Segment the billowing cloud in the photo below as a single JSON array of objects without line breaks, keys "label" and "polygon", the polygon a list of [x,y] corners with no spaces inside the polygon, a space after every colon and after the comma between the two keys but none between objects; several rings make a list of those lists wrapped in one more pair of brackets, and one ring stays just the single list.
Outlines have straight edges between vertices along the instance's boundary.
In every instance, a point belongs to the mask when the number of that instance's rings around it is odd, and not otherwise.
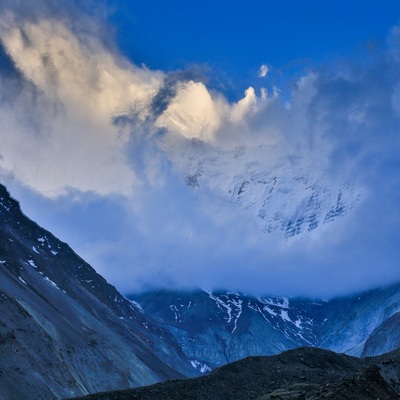
[{"label": "billowing cloud", "polygon": [[[129,163],[127,153],[131,135],[140,135],[141,131],[163,128],[188,138],[196,137],[209,141],[227,117],[239,122],[254,102],[254,91],[237,104],[231,105],[219,94],[212,94],[203,83],[185,79],[175,81],[173,86],[166,86],[167,78],[164,73],[137,66],[114,53],[92,34],[87,32],[76,34],[61,19],[49,18],[20,20],[13,12],[6,12],[0,24],[0,32],[2,43],[11,61],[20,74],[20,78],[23,89],[16,99],[20,105],[14,111],[5,106],[0,110],[4,121],[5,135],[1,151],[1,168],[5,171],[11,171],[16,179],[47,196],[54,197],[65,194],[67,189],[96,192],[102,195],[115,193],[129,196],[134,185],[138,183],[136,170]],[[134,122],[135,132],[128,131],[120,121]]]},{"label": "billowing cloud", "polygon": [[188,138],[198,137],[207,141],[212,139],[214,133],[219,127],[222,122],[222,117],[227,106],[223,99],[218,100],[213,98],[203,83],[190,81],[178,84],[176,95],[168,106],[161,115],[156,122],[156,126],[167,128],[169,131],[179,133]]},{"label": "billowing cloud", "polygon": [[23,88],[15,100],[20,106],[10,109],[11,105],[6,105],[0,109],[4,126],[4,139],[0,150],[2,155],[1,166],[5,171],[12,171],[16,178],[47,196],[53,197],[64,193],[69,188],[85,191],[93,191],[101,194],[120,193],[128,196],[135,181],[135,174],[129,165],[126,154],[126,147],[130,136],[112,123],[114,117],[133,111],[140,122],[147,118],[148,109],[163,74],[143,69],[116,59],[93,37],[78,38],[62,22],[55,20],[26,21],[18,25],[10,14],[1,25],[2,43],[20,74]]},{"label": "billowing cloud", "polygon": [[[46,225],[69,242],[103,274],[124,291],[159,285],[224,287],[260,293],[331,295],[361,289],[400,278],[396,262],[399,258],[397,226],[400,220],[397,180],[399,171],[400,65],[398,54],[398,29],[393,29],[389,41],[389,48],[368,56],[368,60],[349,60],[330,68],[316,68],[295,79],[292,92],[280,97],[278,90],[247,88],[242,98],[232,103],[220,92],[210,89],[204,77],[192,71],[153,71],[123,57],[107,34],[101,11],[93,20],[76,12],[67,2],[43,1],[33,8],[26,1],[4,2],[1,7],[0,28],[2,70],[0,74],[0,118],[2,122],[0,148],[0,172],[4,180],[12,183],[41,210],[54,210]],[[261,65],[259,77],[267,76],[268,65]],[[342,216],[328,224],[336,215]]]}]

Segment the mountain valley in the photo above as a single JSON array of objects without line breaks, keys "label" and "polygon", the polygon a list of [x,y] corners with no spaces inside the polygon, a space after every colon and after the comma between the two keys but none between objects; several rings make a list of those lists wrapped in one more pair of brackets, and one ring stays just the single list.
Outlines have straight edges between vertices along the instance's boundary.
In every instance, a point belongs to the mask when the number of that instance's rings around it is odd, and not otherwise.
[{"label": "mountain valley", "polygon": [[[162,394],[166,386],[176,392],[200,383],[201,391],[189,398],[201,398],[211,388],[234,389],[225,373],[243,366],[245,377],[253,374],[259,362],[274,365],[287,359],[285,354],[303,354],[318,358],[322,364],[320,374],[324,377],[323,367],[333,357],[340,357],[340,366],[333,367],[340,375],[340,382],[329,372],[324,379],[307,378],[305,382],[300,382],[290,369],[283,371],[288,380],[283,383],[269,376],[261,376],[246,395],[265,400],[289,390],[291,394],[310,389],[310,397],[333,390],[342,390],[340,385],[358,385],[370,376],[375,377],[382,393],[398,390],[397,356],[374,359],[373,365],[365,357],[379,355],[398,348],[400,344],[400,284],[326,301],[314,299],[268,296],[256,297],[234,292],[209,290],[179,291],[160,290],[123,296],[67,245],[24,215],[17,201],[11,197],[4,186],[0,186],[0,399],[53,399],[68,398],[113,390],[121,390],[168,381],[162,386],[151,386],[152,399],[156,399],[153,388]],[[382,372],[390,363],[392,382]],[[342,369],[342,363],[354,363],[354,368]],[[240,399],[243,394],[237,389],[231,398]],[[262,367],[257,374],[261,374],[273,367]],[[138,389],[141,396],[149,389]],[[195,376],[198,380],[180,381]],[[164,399],[181,397],[169,394]],[[335,355],[331,351],[349,355]],[[327,350],[312,349],[318,346]]]}]

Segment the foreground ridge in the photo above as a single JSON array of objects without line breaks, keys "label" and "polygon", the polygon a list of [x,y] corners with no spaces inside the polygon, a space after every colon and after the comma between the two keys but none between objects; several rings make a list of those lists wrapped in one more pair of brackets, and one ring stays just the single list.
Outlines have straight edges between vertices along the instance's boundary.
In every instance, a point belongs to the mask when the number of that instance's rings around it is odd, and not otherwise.
[{"label": "foreground ridge", "polygon": [[243,400],[301,399],[306,400],[326,399],[381,400],[400,398],[400,350],[380,356],[361,359],[316,348],[298,348],[274,356],[258,357],[250,357],[224,366],[203,377],[183,380],[174,380],[145,387],[122,391],[96,394],[79,398],[87,400],[177,400],[185,399],[196,400],[218,400],[222,399]]}]

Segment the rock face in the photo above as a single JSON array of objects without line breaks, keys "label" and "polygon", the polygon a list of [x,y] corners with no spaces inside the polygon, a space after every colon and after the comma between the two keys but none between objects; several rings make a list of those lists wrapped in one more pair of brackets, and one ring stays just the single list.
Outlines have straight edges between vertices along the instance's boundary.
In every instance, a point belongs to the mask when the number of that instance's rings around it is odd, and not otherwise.
[{"label": "rock face", "polygon": [[200,400],[205,399],[209,400],[232,399],[239,400],[306,399],[310,400],[323,399],[386,400],[400,398],[400,352],[396,351],[384,356],[362,359],[315,348],[300,348],[295,350],[288,351],[276,356],[264,357],[250,357],[217,369],[210,374],[200,378],[170,381],[147,387],[124,391],[100,394],[84,397],[88,400],[132,400],[136,399],[145,400],[179,400],[183,399]]},{"label": "rock face", "polygon": [[195,372],[170,333],[145,316],[138,306],[121,295],[66,245],[23,215],[17,202],[11,198],[4,187],[0,186],[0,399],[51,399],[75,396],[103,390],[132,387],[185,376],[193,376]]},{"label": "rock face", "polygon": [[398,348],[400,344],[399,312],[400,308],[400,284],[374,290],[357,295],[333,299],[329,302],[310,299],[267,297],[257,298],[233,292],[213,292],[201,290],[190,292],[156,291],[129,297],[139,303],[145,312],[153,317],[171,333],[181,345],[184,352],[195,368],[202,373],[208,372],[221,365],[254,355],[271,355],[302,346],[313,346],[358,356],[377,355]]},{"label": "rock face", "polygon": [[377,327],[368,338],[365,343],[363,351],[361,356],[373,355],[377,355],[389,351],[393,349],[400,348],[400,312],[397,312]]}]

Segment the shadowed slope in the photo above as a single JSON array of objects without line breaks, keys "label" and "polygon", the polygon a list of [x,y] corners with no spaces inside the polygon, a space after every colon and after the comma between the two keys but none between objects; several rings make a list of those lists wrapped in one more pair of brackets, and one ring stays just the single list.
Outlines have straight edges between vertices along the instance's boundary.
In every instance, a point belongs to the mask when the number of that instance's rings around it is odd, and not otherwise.
[{"label": "shadowed slope", "polygon": [[131,387],[158,382],[167,379],[193,375],[194,371],[171,335],[142,313],[138,306],[123,297],[114,287],[110,285],[66,245],[23,215],[17,202],[11,198],[4,187],[0,185],[0,393],[0,399],[50,399],[85,394],[97,391]]}]

